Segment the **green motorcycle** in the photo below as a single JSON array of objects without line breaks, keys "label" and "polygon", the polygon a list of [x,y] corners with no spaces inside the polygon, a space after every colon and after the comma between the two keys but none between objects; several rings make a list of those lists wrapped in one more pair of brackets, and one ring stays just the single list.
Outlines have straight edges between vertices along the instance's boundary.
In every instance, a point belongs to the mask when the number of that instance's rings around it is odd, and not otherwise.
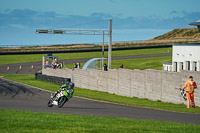
[{"label": "green motorcycle", "polygon": [[48,103],[48,107],[52,107],[53,105],[57,105],[59,109],[60,108],[71,98],[72,98],[74,91],[74,84],[75,83],[72,82],[62,85],[60,89],[56,92],[51,94],[51,98]]}]

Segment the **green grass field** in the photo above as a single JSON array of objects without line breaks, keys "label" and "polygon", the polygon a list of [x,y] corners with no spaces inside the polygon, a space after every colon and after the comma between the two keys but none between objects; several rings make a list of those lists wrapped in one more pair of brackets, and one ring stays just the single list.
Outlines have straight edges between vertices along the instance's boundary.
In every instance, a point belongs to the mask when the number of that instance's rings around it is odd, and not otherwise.
[{"label": "green grass field", "polygon": [[58,133],[62,132],[71,133],[78,133],[76,132],[85,133],[121,133],[146,132],[155,133],[160,132],[175,133],[173,132],[180,133],[188,132],[191,133],[198,133],[200,130],[200,125],[194,124],[190,124],[170,122],[165,122],[150,120],[139,120],[123,118],[103,117],[90,116],[70,115],[61,114],[43,113],[23,111],[5,110],[0,110],[0,132],[3,133]]},{"label": "green grass field", "polygon": [[[46,54],[29,54],[25,55],[0,55],[0,61],[1,59],[0,65],[7,64],[23,63],[28,62],[33,62],[42,61],[42,57]],[[167,53],[171,53],[172,52],[172,48],[154,48],[150,49],[144,49],[132,50],[128,50],[114,51],[112,52],[112,56],[119,56],[136,55],[153,54]],[[102,52],[83,52],[81,53],[67,53],[53,54],[54,56],[58,56],[58,60],[71,59],[89,58],[95,58],[102,57]],[[105,52],[105,57],[107,57],[107,52]]]},{"label": "green grass field", "polygon": [[[142,70],[149,69],[153,69],[162,70],[163,64],[163,63],[168,62],[172,62],[172,58],[171,56],[167,56],[165,57],[159,57],[143,58],[130,59],[118,60],[112,60],[112,69],[118,69],[121,64],[125,65],[124,66],[124,69],[138,69]],[[68,64],[63,67],[66,68],[72,69],[74,66],[74,64]],[[98,63],[98,67],[100,70],[100,63]],[[83,67],[84,63],[81,63],[81,67]],[[109,62],[105,61],[106,64],[109,64],[107,63]]]}]

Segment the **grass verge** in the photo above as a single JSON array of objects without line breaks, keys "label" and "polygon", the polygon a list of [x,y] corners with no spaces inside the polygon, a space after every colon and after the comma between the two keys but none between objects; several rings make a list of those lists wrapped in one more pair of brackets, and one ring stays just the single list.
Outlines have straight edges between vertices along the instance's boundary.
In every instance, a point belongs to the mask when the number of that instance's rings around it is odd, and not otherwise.
[{"label": "grass verge", "polygon": [[200,131],[200,125],[194,124],[179,123],[171,122],[165,122],[150,120],[138,120],[123,118],[101,117],[91,116],[69,115],[61,114],[43,113],[24,111],[4,110],[0,110],[0,129],[1,133],[9,133],[13,132],[18,133],[28,132],[35,133],[47,133],[67,132],[71,133],[78,132],[85,133],[83,132],[92,133],[111,133],[144,132],[174,132],[179,133],[186,132],[190,132],[195,133]]},{"label": "grass verge", "polygon": [[[1,59],[0,65],[7,64],[23,63],[28,62],[33,62],[42,61],[42,57],[46,54],[29,54],[25,55],[0,55],[0,61]],[[170,53],[172,52],[172,48],[154,48],[150,49],[144,49],[128,50],[112,51],[112,56],[120,56],[137,55],[154,54],[166,53]],[[59,60],[70,59],[90,58],[95,58],[102,57],[102,52],[84,52],[80,53],[67,53],[53,54],[54,56],[58,56],[58,58]],[[105,53],[105,57],[106,59],[108,54],[106,51]]]},{"label": "grass verge", "polygon": [[[118,69],[122,63],[124,65],[124,69],[141,69],[139,70],[151,69],[162,70],[163,64],[163,63],[168,62],[172,62],[172,58],[171,56],[168,56],[164,57],[159,57],[143,58],[130,59],[118,60],[112,60],[112,69]],[[74,64],[68,64],[63,67],[66,68],[72,69],[74,66]],[[97,65],[100,70],[100,64],[98,61],[98,65]],[[83,64],[85,63],[81,63],[81,67],[83,67]],[[106,64],[109,64],[107,63],[109,62],[105,61]]]},{"label": "grass verge", "polygon": [[[93,99],[111,102],[128,105],[133,106],[143,107],[147,108],[151,108],[161,110],[174,111],[178,112],[193,113],[200,114],[200,107],[193,108],[187,109],[185,104],[180,104],[166,103],[158,101],[153,101],[146,99],[141,99],[134,97],[130,98],[130,97],[119,96],[114,94],[110,94],[106,92],[102,92],[91,90],[79,88],[76,87],[75,90],[75,96],[78,96]],[[55,91],[59,89],[59,85],[37,80],[36,81],[34,75],[30,75],[14,74],[0,74],[0,76],[4,76],[4,78],[15,81],[19,82],[33,86],[48,90],[53,91]]]}]

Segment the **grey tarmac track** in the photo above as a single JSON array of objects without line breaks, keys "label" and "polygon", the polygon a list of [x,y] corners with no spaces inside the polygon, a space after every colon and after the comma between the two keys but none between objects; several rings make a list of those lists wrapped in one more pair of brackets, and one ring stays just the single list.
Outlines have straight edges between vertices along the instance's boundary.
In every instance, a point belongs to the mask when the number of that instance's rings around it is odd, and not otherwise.
[{"label": "grey tarmac track", "polygon": [[8,109],[23,110],[37,112],[43,112],[56,113],[69,114],[88,115],[95,116],[118,117],[122,117],[134,119],[152,120],[167,121],[175,122],[192,123],[200,124],[200,115],[196,114],[181,113],[164,111],[157,110],[151,109],[128,106],[117,104],[92,100],[78,97],[74,97],[67,102],[61,109],[56,106],[50,108],[46,106],[50,96],[50,92],[33,87],[14,82],[0,78],[0,109]]},{"label": "grey tarmac track", "polygon": [[[7,73],[14,74],[12,73],[19,74],[34,74],[40,70],[42,69],[42,62],[30,62],[28,63],[24,63],[12,64],[0,65],[0,73]],[[171,56],[171,54],[166,53],[164,54],[156,54],[138,55],[122,56],[112,57],[112,60],[117,60],[128,59],[143,58],[156,57]],[[91,58],[84,58],[82,59],[74,59],[62,60],[59,62],[64,62],[64,64],[72,64],[76,62],[85,62],[89,60]],[[21,65],[21,70],[20,68]],[[9,66],[9,71],[8,69]]]}]

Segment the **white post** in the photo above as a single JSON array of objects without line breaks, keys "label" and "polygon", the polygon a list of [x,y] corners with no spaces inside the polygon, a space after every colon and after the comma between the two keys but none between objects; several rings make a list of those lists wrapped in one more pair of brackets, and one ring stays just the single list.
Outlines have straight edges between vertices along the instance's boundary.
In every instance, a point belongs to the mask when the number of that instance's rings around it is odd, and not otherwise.
[{"label": "white post", "polygon": [[43,56],[42,67],[44,70],[45,68],[45,56]]},{"label": "white post", "polygon": [[183,70],[187,70],[187,62],[185,60],[183,63]]},{"label": "white post", "polygon": [[111,65],[112,55],[112,19],[110,19],[109,22],[110,22],[109,25],[109,41],[108,54],[108,69],[111,69]]},{"label": "white post", "polygon": [[197,63],[197,71],[200,71],[200,59]]}]

